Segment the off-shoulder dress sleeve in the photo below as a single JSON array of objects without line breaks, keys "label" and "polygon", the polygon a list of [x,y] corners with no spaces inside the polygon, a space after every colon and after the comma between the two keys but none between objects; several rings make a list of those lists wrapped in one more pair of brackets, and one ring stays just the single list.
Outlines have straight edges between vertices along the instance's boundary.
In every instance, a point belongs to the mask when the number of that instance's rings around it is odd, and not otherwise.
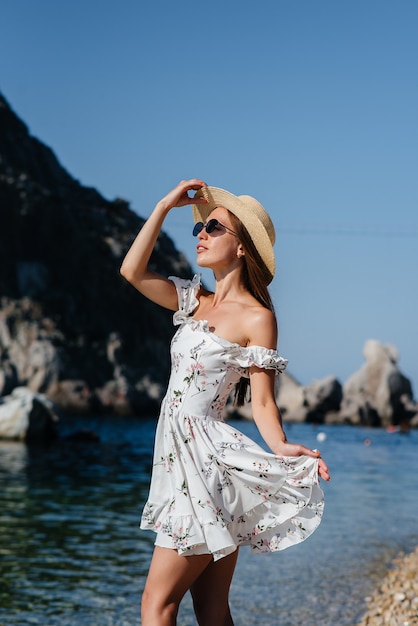
[{"label": "off-shoulder dress sleeve", "polygon": [[289,361],[280,356],[276,350],[267,348],[260,346],[249,346],[247,347],[240,347],[239,354],[236,355],[236,360],[241,367],[248,368],[255,366],[264,369],[271,369],[275,370],[277,374],[282,373],[285,369]]},{"label": "off-shoulder dress sleeve", "polygon": [[225,361],[243,377],[249,377],[249,369],[254,366],[263,369],[269,369],[274,370],[276,374],[282,373],[287,366],[288,361],[279,355],[278,351],[260,346],[255,346],[243,347],[235,344],[225,351]]}]

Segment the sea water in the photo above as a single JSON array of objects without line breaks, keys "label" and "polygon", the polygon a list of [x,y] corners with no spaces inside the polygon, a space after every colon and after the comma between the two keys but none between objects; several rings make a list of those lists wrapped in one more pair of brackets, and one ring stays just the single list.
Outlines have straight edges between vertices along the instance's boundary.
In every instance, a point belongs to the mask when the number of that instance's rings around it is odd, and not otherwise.
[{"label": "sea water", "polygon": [[[101,417],[95,418],[67,418],[61,426],[62,439],[46,447],[29,447],[19,443],[0,442],[0,624],[5,626],[38,624],[46,626],[131,626],[139,623],[140,598],[153,548],[153,534],[138,529],[141,508],[146,498],[151,467],[155,420]],[[320,449],[331,470],[332,482],[322,484],[326,501],[324,517],[319,529],[305,542],[282,552],[266,555],[253,555],[247,547],[241,550],[231,592],[231,606],[236,626],[354,626],[365,609],[365,599],[397,553],[410,550],[418,543],[418,431],[404,434],[345,426],[318,426],[295,424],[286,426],[288,440]],[[195,626],[190,597],[186,596],[181,606],[178,626]],[[96,431],[100,441],[77,442],[65,439],[65,435],[84,428]],[[251,422],[235,422],[235,426],[260,442],[256,428]]]}]

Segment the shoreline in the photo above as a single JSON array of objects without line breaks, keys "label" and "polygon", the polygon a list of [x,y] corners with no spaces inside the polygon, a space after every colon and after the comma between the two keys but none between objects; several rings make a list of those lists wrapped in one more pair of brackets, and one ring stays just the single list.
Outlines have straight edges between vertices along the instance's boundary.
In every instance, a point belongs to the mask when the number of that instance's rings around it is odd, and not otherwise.
[{"label": "shoreline", "polygon": [[418,545],[413,551],[407,554],[402,553],[393,560],[391,569],[388,570],[385,576],[371,596],[366,598],[367,609],[357,626],[418,626]]}]

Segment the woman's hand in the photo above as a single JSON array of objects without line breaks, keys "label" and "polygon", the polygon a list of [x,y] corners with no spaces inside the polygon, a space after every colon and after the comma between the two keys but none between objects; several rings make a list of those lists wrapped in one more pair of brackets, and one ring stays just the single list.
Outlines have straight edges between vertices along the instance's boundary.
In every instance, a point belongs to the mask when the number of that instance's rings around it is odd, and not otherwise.
[{"label": "woman's hand", "polygon": [[280,445],[280,456],[300,456],[304,455],[319,459],[318,469],[318,473],[319,477],[326,481],[330,481],[330,475],[328,467],[320,455],[320,452],[309,448],[300,444],[292,444],[285,441]]},{"label": "woman's hand", "polygon": [[196,191],[207,184],[198,179],[192,179],[180,181],[176,187],[170,191],[167,195],[162,198],[158,204],[163,206],[167,210],[175,207],[179,207],[191,204],[204,204],[208,202],[203,198],[199,198],[195,200],[189,196],[189,191]]},{"label": "woman's hand", "polygon": [[125,257],[120,270],[123,277],[147,298],[165,308],[175,311],[178,307],[178,301],[176,289],[173,282],[158,274],[149,268],[149,261],[165,218],[171,209],[193,203],[203,204],[207,201],[201,198],[195,200],[189,196],[189,192],[199,190],[205,183],[199,179],[183,180],[159,202],[143,226]]},{"label": "woman's hand", "polygon": [[318,473],[319,477],[326,481],[330,481],[330,475],[328,467],[321,457],[320,459],[319,457]]},{"label": "woman's hand", "polygon": [[[273,370],[264,370],[255,366],[250,368],[250,377],[253,417],[262,437],[271,450],[279,456],[300,456],[304,455],[319,459],[318,470],[319,477],[327,481],[331,480],[327,465],[320,457],[320,453],[300,444],[293,444],[288,442],[282,426],[282,420],[274,396],[274,388],[275,374]],[[270,335],[266,334],[268,327],[268,319],[263,325],[263,329],[256,335],[251,336],[255,345],[269,345],[273,345],[278,340],[275,333],[276,325],[270,328]]]}]

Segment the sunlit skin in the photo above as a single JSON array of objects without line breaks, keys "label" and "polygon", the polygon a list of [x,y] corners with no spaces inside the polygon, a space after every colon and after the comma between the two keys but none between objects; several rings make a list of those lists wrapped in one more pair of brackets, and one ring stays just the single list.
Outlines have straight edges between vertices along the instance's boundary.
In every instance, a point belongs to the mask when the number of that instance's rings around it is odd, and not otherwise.
[{"label": "sunlit skin", "polygon": [[[219,230],[209,234],[204,229],[199,233],[196,248],[198,266],[212,269],[217,283],[217,289],[216,293],[209,292],[202,290],[200,297],[200,303],[193,316],[196,320],[203,319],[208,321],[212,331],[228,341],[246,346],[251,344],[251,330],[249,325],[259,318],[261,322],[267,317],[271,317],[271,312],[264,308],[243,286],[240,279],[242,262],[241,258],[245,253],[237,236],[219,226]],[[218,207],[212,211],[207,220],[214,218],[232,230],[232,224],[228,211],[224,208]],[[270,341],[272,347],[278,341],[275,332]],[[240,259],[238,253],[242,255]]]},{"label": "sunlit skin", "polygon": [[[245,251],[237,236],[221,227],[209,235],[204,228],[197,236],[196,252],[198,266],[213,270],[216,284],[214,293],[201,289],[198,295],[199,304],[193,315],[196,320],[206,319],[211,330],[227,341],[244,346],[261,346],[272,349],[277,347],[277,323],[273,312],[263,307],[244,287],[241,277],[243,259]],[[190,589],[199,626],[233,626],[228,603],[228,596],[238,551],[215,562],[210,555],[179,556],[175,550],[156,546],[142,600],[142,626],[175,626],[177,613],[182,597]],[[158,203],[128,252],[121,268],[121,274],[145,296],[163,307],[176,311],[178,307],[177,291],[173,282],[148,269],[148,262],[165,218],[171,209],[191,204],[189,193],[200,189],[205,183],[199,179],[183,180]],[[276,455],[320,457],[320,453],[300,444],[289,443],[283,430],[281,417],[275,401],[275,371],[254,366],[249,369],[252,414],[255,422],[266,444]],[[207,219],[215,218],[229,229],[234,230],[228,211],[223,207],[216,207]],[[326,481],[330,480],[329,470],[323,459],[319,457],[318,470],[319,477]],[[193,203],[206,204],[205,200],[200,198]]]}]

